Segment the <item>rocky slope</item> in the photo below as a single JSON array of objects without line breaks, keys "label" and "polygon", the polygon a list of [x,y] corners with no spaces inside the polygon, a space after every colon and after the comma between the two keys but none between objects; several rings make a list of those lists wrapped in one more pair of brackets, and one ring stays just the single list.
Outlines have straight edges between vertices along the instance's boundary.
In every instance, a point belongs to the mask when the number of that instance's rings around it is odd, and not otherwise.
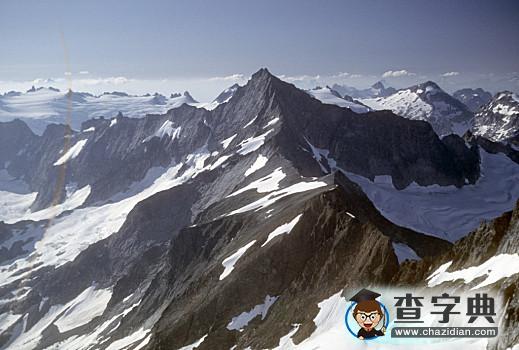
[{"label": "rocky slope", "polygon": [[519,97],[514,93],[508,91],[504,91],[495,95],[493,99],[482,107],[476,115],[474,121],[474,133],[495,141],[504,141],[517,137],[519,133]]},{"label": "rocky slope", "polygon": [[457,99],[468,107],[470,111],[474,113],[478,112],[481,107],[486,104],[492,99],[492,94],[480,88],[473,89],[469,88],[466,88],[455,91],[452,96]]}]

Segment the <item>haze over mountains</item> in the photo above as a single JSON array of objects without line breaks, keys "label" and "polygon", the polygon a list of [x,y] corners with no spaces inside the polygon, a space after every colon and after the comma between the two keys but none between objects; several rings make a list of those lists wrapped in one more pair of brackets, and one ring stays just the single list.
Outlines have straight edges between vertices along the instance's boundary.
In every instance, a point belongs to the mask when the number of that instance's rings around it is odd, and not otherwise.
[{"label": "haze over mountains", "polygon": [[[505,318],[499,339],[483,342],[451,341],[453,347],[501,349],[515,344],[519,322],[516,299],[519,288],[518,245],[519,154],[510,143],[496,142],[474,134],[439,136],[429,122],[401,117],[388,110],[357,113],[347,104],[342,107],[329,103],[331,95],[338,104],[356,103],[328,87],[305,92],[260,69],[244,87],[233,86],[211,110],[184,103],[163,113],[130,118],[122,114],[85,120],[77,131],[65,125],[51,124],[38,136],[23,121],[0,122],[0,347],[7,349],[273,349],[311,349],[318,345],[331,349],[339,343],[354,349],[363,345],[342,330],[347,297],[361,286],[420,286],[431,292],[494,288],[503,299]],[[437,103],[442,91],[426,91],[429,85],[403,90],[429,103]],[[107,100],[147,101],[154,98],[171,102],[189,96],[135,97],[109,94]],[[513,99],[500,95],[490,102],[493,115],[503,112]],[[468,274],[467,267],[476,266],[477,273]],[[383,99],[403,93],[399,89]]]}]

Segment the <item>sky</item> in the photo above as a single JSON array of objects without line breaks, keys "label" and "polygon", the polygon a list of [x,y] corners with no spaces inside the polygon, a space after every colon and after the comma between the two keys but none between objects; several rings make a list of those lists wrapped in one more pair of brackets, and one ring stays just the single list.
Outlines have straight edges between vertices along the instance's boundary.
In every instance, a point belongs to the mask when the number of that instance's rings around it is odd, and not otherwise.
[{"label": "sky", "polygon": [[118,1],[104,0],[62,1],[0,1],[0,91],[20,89],[34,85],[52,85],[93,92],[120,90],[132,93],[159,92],[166,93],[188,90],[199,100],[211,100],[222,89],[236,82],[242,84],[259,68],[266,67],[273,73],[304,88],[335,83],[366,87],[380,79],[396,87],[403,87],[427,80],[434,80],[448,91],[467,86],[485,88],[493,92],[505,89],[519,91],[519,0],[488,1],[474,0],[341,0],[315,1],[275,0],[250,1],[238,0],[205,1],[195,0]]}]

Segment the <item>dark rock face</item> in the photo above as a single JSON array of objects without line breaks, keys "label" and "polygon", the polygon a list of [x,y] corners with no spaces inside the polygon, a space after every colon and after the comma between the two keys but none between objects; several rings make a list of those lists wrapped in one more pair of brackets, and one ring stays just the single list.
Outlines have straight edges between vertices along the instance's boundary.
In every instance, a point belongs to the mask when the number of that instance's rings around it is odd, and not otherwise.
[{"label": "dark rock face", "polygon": [[10,122],[0,122],[0,166],[2,169],[9,168],[10,163],[16,158],[16,154],[33,143],[37,138],[28,127],[25,123],[19,120],[15,120]]},{"label": "dark rock face", "polygon": [[[337,107],[323,104],[302,98],[303,91],[287,88],[288,84],[276,79],[272,79],[272,84],[279,85],[277,97],[285,113],[284,124],[289,135],[278,135],[291,141],[282,144],[282,149],[292,149],[299,146],[308,148],[308,142],[319,148],[329,150],[329,156],[335,160],[338,166],[346,170],[371,178],[375,176],[387,174],[392,176],[394,185],[398,188],[402,188],[414,181],[422,185],[437,183],[442,185],[453,184],[461,187],[467,178],[474,179],[478,177],[477,166],[472,167],[476,172],[466,173],[460,168],[455,156],[438,138],[428,123],[417,121],[410,121],[385,111],[367,113],[360,116],[350,111]],[[299,139],[299,144],[293,145],[294,138]]]},{"label": "dark rock face", "polygon": [[466,89],[461,89],[454,92],[452,96],[467,106],[472,112],[476,112],[484,105],[488,103],[492,98],[492,94],[480,88],[473,89],[469,88],[464,88]]},{"label": "dark rock face", "polygon": [[[417,233],[397,227],[383,218],[369,202],[360,189],[341,174],[337,177],[338,187],[303,195],[296,195],[276,205],[275,214],[267,221],[258,221],[262,216],[246,214],[235,217],[226,217],[183,230],[171,243],[169,258],[169,271],[162,273],[153,283],[156,287],[146,295],[144,300],[152,305],[169,295],[171,302],[156,325],[149,349],[165,349],[172,346],[177,348],[193,342],[209,332],[200,349],[228,348],[236,344],[240,347],[266,348],[276,346],[280,338],[290,330],[288,326],[293,323],[302,323],[301,334],[311,330],[314,313],[305,306],[314,304],[345,286],[356,286],[364,281],[383,284],[388,282],[399,268],[390,242],[406,242],[422,253],[434,255],[448,247],[449,243],[430,237],[420,240]],[[242,332],[228,331],[227,326],[233,317],[261,303],[266,295],[278,297],[267,318]],[[218,280],[223,269],[219,262],[234,250],[253,240],[257,240],[229,276]],[[300,213],[302,217],[291,232],[263,246],[268,232]],[[278,327],[281,323],[288,327]]]}]

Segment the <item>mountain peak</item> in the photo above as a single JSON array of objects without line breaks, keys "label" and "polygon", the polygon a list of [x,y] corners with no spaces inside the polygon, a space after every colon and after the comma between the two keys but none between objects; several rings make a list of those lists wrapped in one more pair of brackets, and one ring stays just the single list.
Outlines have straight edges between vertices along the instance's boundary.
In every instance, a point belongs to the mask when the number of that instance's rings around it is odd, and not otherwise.
[{"label": "mountain peak", "polygon": [[267,68],[261,68],[255,73],[251,76],[251,80],[256,80],[269,79],[274,77],[268,70]]},{"label": "mountain peak", "polygon": [[385,89],[385,87],[382,81],[377,81],[379,82],[374,83],[371,87],[375,89],[381,89],[381,90]]}]

